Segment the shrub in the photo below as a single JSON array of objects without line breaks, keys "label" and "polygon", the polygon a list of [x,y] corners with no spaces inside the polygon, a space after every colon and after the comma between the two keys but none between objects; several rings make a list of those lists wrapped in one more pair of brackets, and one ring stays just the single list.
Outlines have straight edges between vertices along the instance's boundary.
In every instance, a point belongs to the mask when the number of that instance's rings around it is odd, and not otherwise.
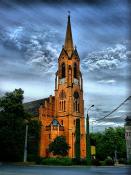
[{"label": "shrub", "polygon": [[128,163],[128,165],[131,165],[131,160],[129,160]]},{"label": "shrub", "polygon": [[120,158],[118,162],[120,163],[118,164],[127,164],[127,163],[126,159],[122,158]]},{"label": "shrub", "polygon": [[59,136],[55,138],[54,141],[49,144],[49,149],[48,150],[50,154],[52,151],[53,155],[66,156],[68,153],[68,151],[70,147],[68,143],[66,142],[66,138],[63,136]]},{"label": "shrub", "polygon": [[72,161],[73,165],[79,165],[80,163],[80,158],[72,158]]},{"label": "shrub", "polygon": [[30,162],[36,162],[37,164],[41,164],[40,163],[43,158],[40,157],[34,154],[28,154],[27,161]]},{"label": "shrub", "polygon": [[100,161],[100,165],[103,166],[105,166],[105,161]]},{"label": "shrub", "polygon": [[66,157],[64,158],[43,158],[42,163],[44,165],[62,165],[67,166],[72,165],[72,162],[70,158]]},{"label": "shrub", "polygon": [[108,166],[113,165],[114,165],[114,162],[111,157],[109,157],[105,159],[105,165],[110,165]]},{"label": "shrub", "polygon": [[42,164],[42,160],[45,158],[41,157],[37,156],[39,157],[36,157],[36,161],[35,159],[36,164]]},{"label": "shrub", "polygon": [[97,159],[92,159],[91,161],[91,165],[100,166],[100,161]]},{"label": "shrub", "polygon": [[75,165],[87,165],[87,163],[86,159],[76,158],[72,158],[72,164]]},{"label": "shrub", "polygon": [[81,159],[80,161],[80,165],[87,165],[87,160],[85,159]]}]

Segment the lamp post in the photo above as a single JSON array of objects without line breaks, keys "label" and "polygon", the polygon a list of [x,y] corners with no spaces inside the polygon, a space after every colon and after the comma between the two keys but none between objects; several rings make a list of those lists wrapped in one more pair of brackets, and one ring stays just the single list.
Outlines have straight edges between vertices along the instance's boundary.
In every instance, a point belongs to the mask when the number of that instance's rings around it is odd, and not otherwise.
[{"label": "lamp post", "polygon": [[91,108],[95,106],[93,105],[92,105],[88,108],[87,112],[86,123],[86,154],[87,164],[89,165],[91,162],[91,151],[90,138],[89,124],[89,117],[88,112],[90,109]]},{"label": "lamp post", "polygon": [[93,119],[92,124],[92,134],[94,131],[94,125],[95,121]]},{"label": "lamp post", "polygon": [[29,121],[25,120],[26,128],[25,133],[25,137],[24,150],[24,161],[23,159],[24,163],[27,162],[27,148],[28,134],[28,122]]}]

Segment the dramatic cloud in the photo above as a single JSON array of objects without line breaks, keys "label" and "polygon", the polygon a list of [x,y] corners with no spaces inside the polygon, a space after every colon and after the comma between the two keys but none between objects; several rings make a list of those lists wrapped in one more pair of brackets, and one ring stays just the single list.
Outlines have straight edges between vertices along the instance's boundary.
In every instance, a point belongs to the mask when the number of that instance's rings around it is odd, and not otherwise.
[{"label": "dramatic cloud", "polygon": [[127,64],[127,50],[126,46],[121,44],[118,44],[114,47],[116,48],[108,48],[105,50],[101,51],[88,54],[87,59],[86,57],[83,61],[85,66],[87,66],[88,70],[90,71],[102,69],[110,69],[121,68],[125,68]]},{"label": "dramatic cloud", "polygon": [[[104,50],[97,51],[89,53],[82,61],[82,66],[83,70],[89,73],[89,77],[90,75],[92,80],[93,77],[99,83],[104,83],[111,84],[121,82],[121,83],[130,81],[131,79],[131,77],[128,71],[128,66],[130,66],[130,63],[128,63],[129,53],[127,44],[118,44],[113,47],[107,48]],[[97,75],[96,73],[97,71]]]},{"label": "dramatic cloud", "polygon": [[[93,111],[90,111],[91,121],[102,117],[112,110],[117,105],[130,95],[128,83],[131,79],[131,76],[128,71],[131,66],[130,60],[131,56],[131,51],[129,47],[130,43],[128,36],[129,27],[128,20],[128,5],[126,1],[120,0],[119,2],[112,0],[105,2],[101,0],[76,1],[51,1],[32,1],[4,0],[0,2],[0,83],[0,96],[6,91],[10,91],[20,87],[25,91],[25,101],[46,97],[51,94],[53,94],[55,73],[57,69],[57,60],[64,42],[67,18],[67,11],[71,9],[71,19],[74,43],[76,44],[81,61],[81,69],[84,79],[84,86],[85,112],[90,105],[95,104]],[[113,121],[108,121],[109,127],[115,121],[121,124],[121,113],[118,110],[118,114],[111,116]],[[124,116],[127,112],[126,107],[123,107],[125,112]],[[101,127],[105,126],[102,122]],[[98,129],[97,124],[95,129]]]}]

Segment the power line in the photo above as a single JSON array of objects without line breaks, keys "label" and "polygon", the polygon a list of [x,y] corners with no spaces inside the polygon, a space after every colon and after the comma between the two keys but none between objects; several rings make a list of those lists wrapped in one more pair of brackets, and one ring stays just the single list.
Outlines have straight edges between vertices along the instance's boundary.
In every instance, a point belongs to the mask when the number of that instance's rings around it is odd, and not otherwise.
[{"label": "power line", "polygon": [[123,105],[124,105],[125,102],[129,100],[130,100],[131,96],[128,97],[128,98],[124,100],[121,104],[108,114],[105,116],[99,119],[95,120],[95,122],[98,121],[102,120],[106,118],[117,110]]}]

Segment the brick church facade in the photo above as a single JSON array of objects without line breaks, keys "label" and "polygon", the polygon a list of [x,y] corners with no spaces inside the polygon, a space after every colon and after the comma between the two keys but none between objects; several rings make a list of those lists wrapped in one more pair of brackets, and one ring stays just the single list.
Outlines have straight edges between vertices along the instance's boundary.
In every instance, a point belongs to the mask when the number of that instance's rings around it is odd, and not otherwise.
[{"label": "brick church facade", "polygon": [[43,99],[38,101],[39,106],[34,102],[34,105],[39,109],[37,114],[40,121],[42,125],[41,129],[40,142],[40,148],[39,153],[41,157],[52,156],[48,152],[48,145],[58,136],[65,136],[66,140],[70,147],[68,154],[68,156],[72,158],[75,157],[75,143],[76,135],[75,137],[76,125],[76,119],[79,118],[80,120],[80,152],[81,158],[86,158],[86,141],[85,124],[84,111],[83,88],[83,81],[82,74],[80,70],[80,59],[76,48],[74,48],[72,36],[70,17],[70,14],[68,17],[66,33],[65,42],[58,59],[58,69],[56,73],[55,81],[55,85],[54,96],[50,96],[49,98]]}]

